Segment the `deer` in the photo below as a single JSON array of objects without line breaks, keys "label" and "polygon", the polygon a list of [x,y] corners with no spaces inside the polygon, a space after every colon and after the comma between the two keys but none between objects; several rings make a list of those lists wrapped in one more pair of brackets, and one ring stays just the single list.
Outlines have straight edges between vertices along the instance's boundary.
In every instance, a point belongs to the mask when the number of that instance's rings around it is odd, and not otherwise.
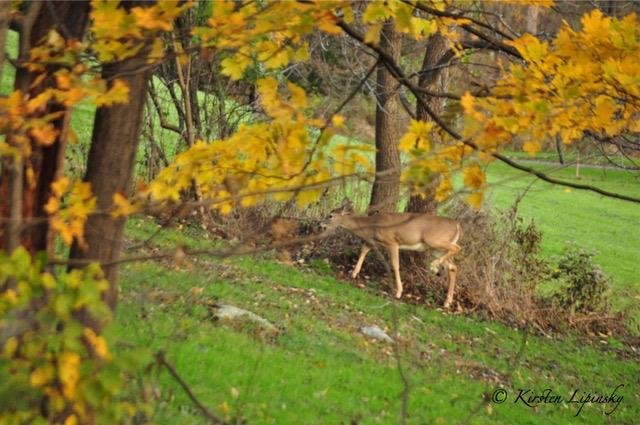
[{"label": "deer", "polygon": [[460,223],[453,219],[439,216],[421,213],[402,213],[382,212],[367,216],[354,214],[348,204],[341,207],[332,211],[323,224],[327,232],[341,227],[364,240],[359,257],[351,276],[354,280],[359,275],[366,256],[375,247],[382,247],[387,249],[395,278],[396,289],[395,298],[400,299],[404,290],[400,274],[399,255],[399,250],[416,251],[424,251],[431,248],[445,253],[430,263],[430,270],[434,273],[438,273],[441,265],[445,265],[448,270],[449,284],[444,308],[449,309],[453,301],[456,281],[457,268],[451,258],[460,251],[460,247],[457,243],[462,233]]}]

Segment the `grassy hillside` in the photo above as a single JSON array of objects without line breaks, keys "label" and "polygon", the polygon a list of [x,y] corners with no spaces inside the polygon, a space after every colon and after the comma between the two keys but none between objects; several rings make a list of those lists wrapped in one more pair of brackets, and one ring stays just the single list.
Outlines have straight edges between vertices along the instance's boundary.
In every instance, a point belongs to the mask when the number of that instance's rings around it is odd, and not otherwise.
[{"label": "grassy hillside", "polygon": [[[198,259],[179,268],[165,263],[139,263],[126,266],[122,272],[122,294],[114,332],[127,342],[163,351],[202,401],[221,417],[246,419],[248,424],[284,424],[397,423],[403,386],[390,343],[369,340],[359,333],[359,327],[375,325],[393,332],[394,308],[390,299],[378,296],[375,288],[358,289],[312,270],[298,270],[277,264],[267,256],[226,260]],[[522,333],[501,325],[400,303],[396,306],[401,364],[409,382],[408,423],[460,424],[474,408],[481,408],[469,421],[475,424],[634,423],[640,412],[640,390],[635,379],[640,373],[640,363],[628,356],[633,353],[615,339],[589,341],[570,338],[552,340],[530,335],[517,365],[513,363],[523,339]],[[612,416],[603,415],[602,406],[587,405],[576,419],[577,404],[543,405],[535,409],[514,401],[517,389],[532,389],[537,395],[547,388],[568,399],[575,390],[608,394],[621,383],[626,385],[617,391],[625,397]],[[155,420],[162,424],[193,424],[205,422],[176,383],[165,372],[158,377],[161,399]],[[206,305],[212,302],[226,303],[253,311],[283,329],[278,338],[263,338],[253,326],[237,326],[213,320]],[[208,247],[212,244],[189,228],[164,232],[150,249],[173,247],[176,242],[192,247]],[[148,221],[136,220],[127,225],[130,245],[151,235],[157,226]],[[507,403],[488,406],[479,404],[483,393],[491,393],[501,386],[508,392]]]}]

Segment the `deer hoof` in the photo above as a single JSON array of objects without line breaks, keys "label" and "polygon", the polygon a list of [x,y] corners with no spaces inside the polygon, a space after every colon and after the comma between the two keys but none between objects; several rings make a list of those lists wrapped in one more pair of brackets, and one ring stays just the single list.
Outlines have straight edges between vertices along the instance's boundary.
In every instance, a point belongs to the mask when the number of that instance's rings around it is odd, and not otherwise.
[{"label": "deer hoof", "polygon": [[400,299],[402,295],[402,291],[400,290],[398,291],[397,291],[395,295],[396,299]]},{"label": "deer hoof", "polygon": [[447,310],[449,310],[451,307],[451,301],[447,300],[448,301],[445,301],[443,308]]},{"label": "deer hoof", "polygon": [[354,272],[351,273],[351,278],[353,279],[357,278],[357,274]]}]

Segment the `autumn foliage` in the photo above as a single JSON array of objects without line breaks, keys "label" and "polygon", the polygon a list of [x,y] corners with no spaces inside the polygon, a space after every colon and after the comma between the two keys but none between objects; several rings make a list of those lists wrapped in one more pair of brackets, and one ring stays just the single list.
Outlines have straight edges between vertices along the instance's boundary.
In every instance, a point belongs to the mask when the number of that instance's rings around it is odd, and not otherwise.
[{"label": "autumn foliage", "polygon": [[[145,211],[170,210],[176,206],[213,209],[222,215],[267,201],[291,201],[303,207],[318,199],[326,187],[344,178],[370,178],[374,172],[366,145],[337,142],[333,137],[349,118],[336,113],[320,116],[311,106],[304,88],[287,80],[280,71],[289,64],[308,60],[308,36],[319,31],[331,36],[345,36],[345,29],[358,25],[363,32],[362,47],[376,48],[383,23],[389,20],[404,37],[419,41],[439,31],[450,39],[456,55],[462,56],[460,29],[473,23],[468,17],[447,12],[451,2],[370,1],[362,8],[358,2],[320,1],[213,2],[206,25],[196,26],[191,34],[195,44],[187,49],[173,41],[175,57],[168,57],[165,45],[177,19],[194,6],[193,2],[160,1],[145,5],[123,6],[120,2],[92,0],[88,35],[78,40],[53,27],[16,65],[33,75],[33,86],[45,85],[33,95],[18,89],[0,99],[0,154],[3,160],[4,194],[10,194],[9,179],[29,189],[39,173],[30,159],[35,149],[78,139],[68,125],[60,127],[55,120],[69,119],[78,105],[89,102],[102,108],[128,104],[130,88],[118,77],[106,80],[98,72],[104,67],[138,56],[145,59],[139,70],[152,68],[165,60],[186,61],[190,54],[221,55],[220,75],[239,81],[255,68],[262,72],[255,82],[261,115],[222,140],[200,140],[179,154],[153,180],[137,186],[135,193],[116,193],[108,210],[99,210],[91,185],[59,173],[46,184],[51,195],[43,205],[44,217],[24,217],[7,212],[3,222],[24,224],[34,219],[47,221],[52,240],[85,248],[85,221],[94,214],[120,219]],[[518,141],[526,152],[537,153],[543,141],[558,136],[565,144],[578,143],[586,132],[604,138],[640,130],[640,27],[634,14],[619,19],[594,11],[583,16],[579,30],[565,24],[552,41],[542,41],[530,34],[503,43],[515,49],[519,57],[501,65],[500,78],[487,95],[460,95],[460,138],[434,120],[412,122],[398,144],[406,159],[401,180],[414,192],[424,191],[435,176],[440,176],[435,197],[442,201],[453,195],[455,174],[460,172],[469,203],[480,209],[487,184],[483,166],[511,142]],[[0,258],[0,395],[12,392],[21,396],[0,402],[0,423],[35,423],[36,419],[58,423],[111,423],[131,417],[141,406],[117,401],[126,376],[102,333],[113,313],[103,301],[103,293],[111,283],[105,280],[99,264],[69,263],[75,270],[53,269],[45,256],[33,256],[22,248],[7,245]],[[401,65],[383,61],[402,85],[412,88],[398,73]],[[9,238],[19,227],[7,226],[2,240]],[[47,113],[47,105],[60,105],[63,110]],[[14,9],[11,16],[25,20],[23,11]]]}]

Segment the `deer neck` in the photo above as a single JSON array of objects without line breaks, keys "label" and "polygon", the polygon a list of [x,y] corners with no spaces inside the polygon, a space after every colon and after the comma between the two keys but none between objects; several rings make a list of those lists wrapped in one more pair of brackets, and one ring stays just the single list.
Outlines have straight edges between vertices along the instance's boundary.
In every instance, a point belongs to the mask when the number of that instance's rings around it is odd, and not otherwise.
[{"label": "deer neck", "polygon": [[361,217],[353,215],[354,216],[343,216],[339,224],[342,227],[358,236],[368,235],[371,225],[365,220],[369,217]]}]

